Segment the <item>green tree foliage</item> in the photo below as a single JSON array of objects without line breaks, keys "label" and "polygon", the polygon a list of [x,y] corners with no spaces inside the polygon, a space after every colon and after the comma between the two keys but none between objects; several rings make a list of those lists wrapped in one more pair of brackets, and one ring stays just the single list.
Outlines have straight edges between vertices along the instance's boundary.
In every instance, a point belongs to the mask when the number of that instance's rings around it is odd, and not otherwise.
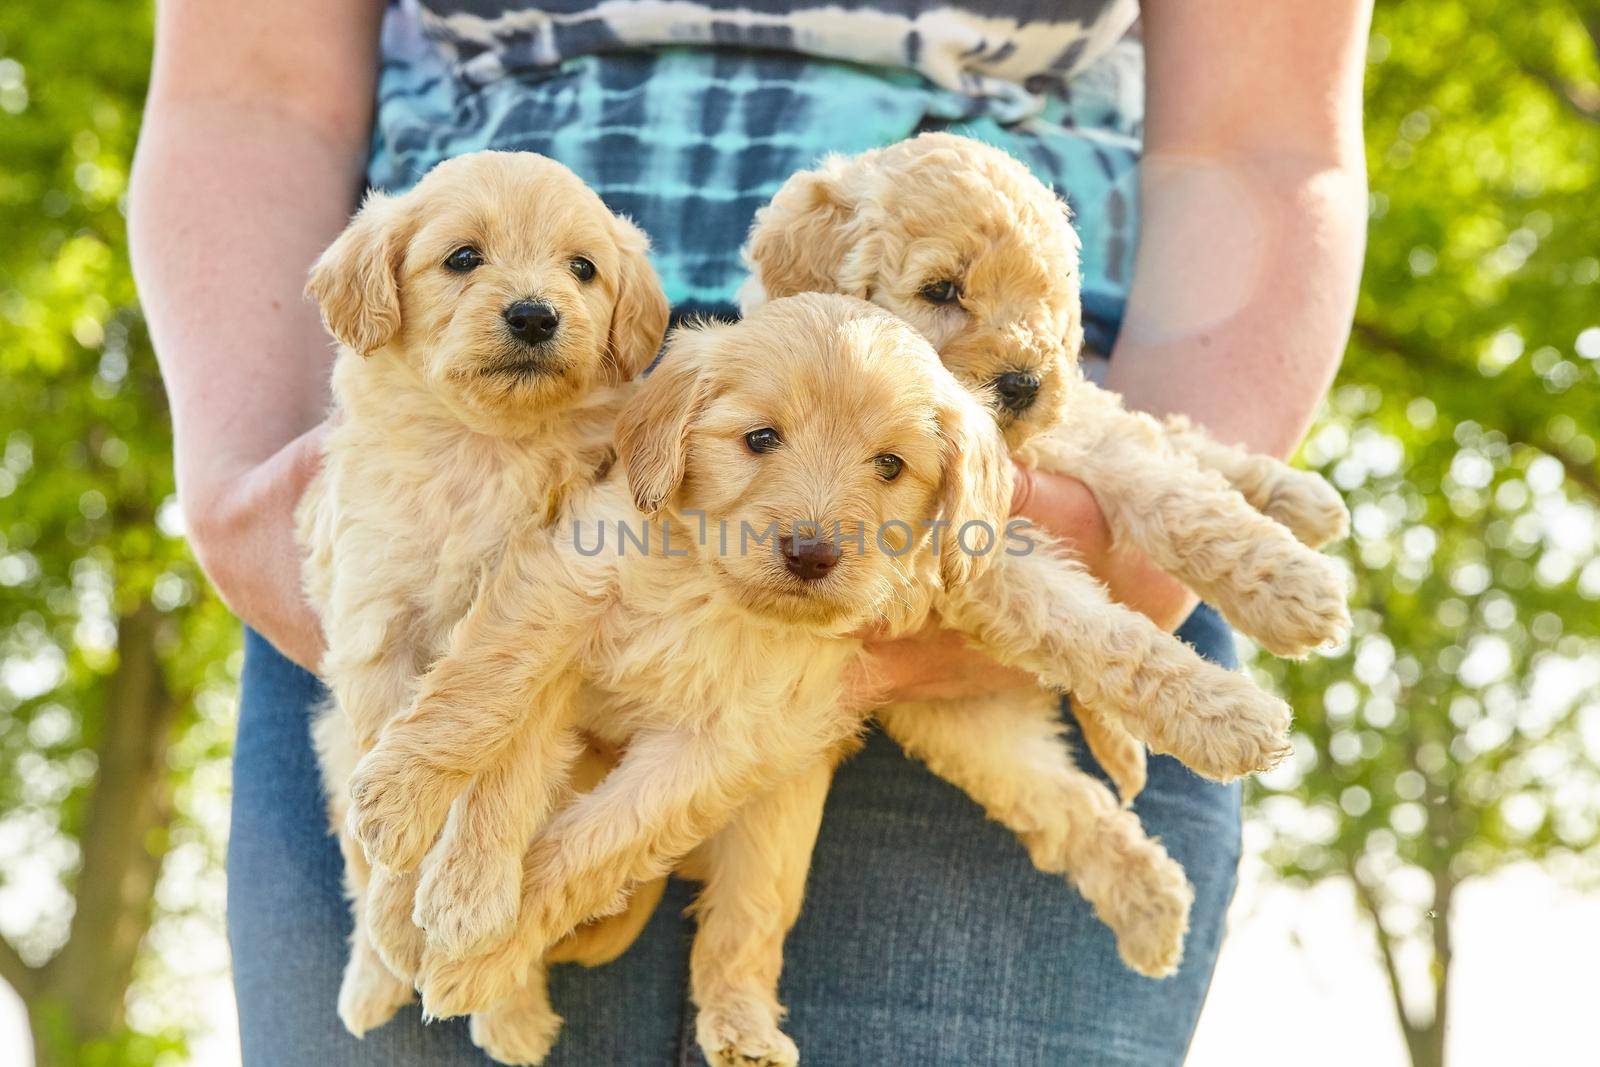
[{"label": "green tree foliage", "polygon": [[1349,878],[1374,928],[1413,1063],[1443,1063],[1453,903],[1459,884],[1511,862],[1533,859],[1574,878],[1594,877],[1600,804],[1600,559],[1595,555],[1600,479],[1595,437],[1600,420],[1600,4],[1467,2],[1379,4],[1368,70],[1368,152],[1373,190],[1370,244],[1354,339],[1328,414],[1305,453],[1345,490],[1353,512],[1356,632],[1347,651],[1302,665],[1263,664],[1292,699],[1299,720],[1296,758],[1253,795],[1256,814],[1274,833],[1268,860],[1284,875],[1300,879]]},{"label": "green tree foliage", "polygon": [[207,590],[179,535],[173,503],[170,425],[151,347],[139,318],[128,262],[122,205],[146,82],[151,40],[151,7],[108,0],[74,0],[47,5],[0,5],[0,388],[0,818],[0,888],[6,902],[0,973],[27,1003],[40,1063],[138,1064],[182,1045],[182,1034],[140,1012],[139,993],[160,997],[156,954],[143,952],[154,923],[179,922],[205,881],[172,874],[216,869],[215,828],[195,821],[223,786],[230,718],[228,665],[238,629]]}]

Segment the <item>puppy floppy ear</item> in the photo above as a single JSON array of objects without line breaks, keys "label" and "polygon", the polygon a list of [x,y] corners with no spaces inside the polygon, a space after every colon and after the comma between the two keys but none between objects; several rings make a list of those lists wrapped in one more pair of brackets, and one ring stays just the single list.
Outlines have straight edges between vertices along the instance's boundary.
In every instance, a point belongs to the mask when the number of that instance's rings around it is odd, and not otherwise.
[{"label": "puppy floppy ear", "polygon": [[648,258],[649,239],[632,221],[616,216],[613,226],[615,241],[620,255],[621,275],[618,281],[618,293],[608,334],[608,355],[616,381],[631,380],[644,370],[658,354],[668,321],[670,310],[658,276]]},{"label": "puppy floppy ear", "polygon": [[371,192],[344,232],[323,252],[311,270],[305,292],[318,302],[328,331],[341,343],[365,357],[391,341],[401,325],[399,273],[405,245],[404,214],[397,199],[378,192]]},{"label": "puppy floppy ear", "polygon": [[819,169],[795,173],[782,185],[769,203],[756,212],[745,253],[750,270],[760,281],[769,300],[805,292],[841,292],[841,275],[846,260],[862,231],[855,198],[850,194],[852,160],[830,156]]},{"label": "puppy floppy ear", "polygon": [[636,506],[647,516],[656,515],[677,492],[685,475],[687,433],[709,397],[710,387],[706,371],[713,327],[685,327],[675,331],[660,364],[646,377],[616,423],[615,440],[618,456],[626,471]]},{"label": "puppy floppy ear", "polygon": [[[946,399],[938,409],[938,420],[944,440],[943,468],[939,494],[939,518],[945,521],[938,550],[941,577],[947,589],[972,580],[982,574],[1002,548],[1012,495],[1012,468],[1009,454],[995,421],[964,390],[951,381]],[[970,523],[981,524],[962,539],[961,530]],[[972,551],[962,548],[963,539]]]}]

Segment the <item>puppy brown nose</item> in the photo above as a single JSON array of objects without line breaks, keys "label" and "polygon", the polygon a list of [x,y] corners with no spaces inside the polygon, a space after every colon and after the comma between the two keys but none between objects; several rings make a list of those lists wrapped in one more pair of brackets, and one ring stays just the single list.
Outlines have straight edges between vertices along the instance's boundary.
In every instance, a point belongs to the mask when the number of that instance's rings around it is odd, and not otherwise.
[{"label": "puppy brown nose", "polygon": [[559,317],[556,311],[547,304],[528,301],[517,301],[504,310],[503,317],[511,333],[519,340],[526,344],[536,344],[547,340],[554,334],[559,323]]},{"label": "puppy brown nose", "polygon": [[1022,372],[1010,372],[999,375],[993,382],[1003,408],[1014,413],[1020,413],[1028,409],[1034,402],[1041,384],[1039,378],[1033,374]]},{"label": "puppy brown nose", "polygon": [[789,572],[804,581],[817,581],[827,576],[840,559],[840,550],[837,544],[830,540],[820,540],[785,536],[780,538],[779,546]]}]

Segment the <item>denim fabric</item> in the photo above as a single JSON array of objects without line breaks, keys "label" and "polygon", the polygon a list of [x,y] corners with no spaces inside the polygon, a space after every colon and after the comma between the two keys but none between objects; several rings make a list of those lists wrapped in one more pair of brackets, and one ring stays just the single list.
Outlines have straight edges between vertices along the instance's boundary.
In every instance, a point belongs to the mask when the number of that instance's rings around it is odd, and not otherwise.
[{"label": "denim fabric", "polygon": [[[867,1063],[962,1067],[993,1065],[1166,1065],[1182,1061],[1214,967],[1240,850],[1239,789],[1208,783],[1166,757],[1151,759],[1149,784],[1135,806],[1144,824],[1183,865],[1197,892],[1184,964],[1176,977],[1156,982],[1132,974],[1118,959],[1110,933],[1064,881],[1035,872],[1020,845],[965,797],[878,735],[841,771],[829,799],[805,908],[788,942],[782,994],[804,1062],[820,1067]],[[470,1043],[460,1020],[423,1026],[414,1006],[360,1042],[343,1032],[334,1010],[350,922],[340,888],[340,855],[326,828],[320,783],[308,736],[309,712],[323,690],[258,636],[247,632],[229,856],[229,924],[245,1067],[322,1065],[436,1067],[489,1062]],[[621,960],[600,969],[559,966],[552,976],[552,1000],[568,1022],[550,1064],[607,1067],[697,1064],[686,981],[690,887],[674,882],[643,937]],[[1202,606],[1179,633],[1209,659],[1236,666],[1231,632],[1214,612]]]}]

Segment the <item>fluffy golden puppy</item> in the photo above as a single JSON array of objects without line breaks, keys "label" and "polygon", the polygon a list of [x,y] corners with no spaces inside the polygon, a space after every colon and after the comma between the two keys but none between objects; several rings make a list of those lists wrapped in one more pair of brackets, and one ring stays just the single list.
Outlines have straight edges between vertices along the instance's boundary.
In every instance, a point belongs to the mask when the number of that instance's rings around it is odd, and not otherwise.
[{"label": "fluffy golden puppy", "polygon": [[[359,1036],[408,1000],[422,937],[410,921],[415,878],[371,871],[344,831],[348,775],[387,719],[410,704],[417,680],[517,529],[553,519],[563,500],[612,462],[611,429],[630,380],[657,352],[669,312],[640,230],[614,214],[567,168],[534,154],[483,152],[442,163],[404,196],[373,195],[313,268],[308,287],[340,347],[333,370],[334,411],[324,467],[299,507],[300,536],[307,553],[306,588],[322,619],[329,646],[320,668],[333,696],[314,727],[333,823],[344,852],[356,926],[338,1009],[347,1027]],[[471,863],[439,870],[444,892],[459,893],[470,880]],[[519,801],[537,806],[546,796],[533,792]]]},{"label": "fluffy golden puppy", "polygon": [[[1124,410],[1118,397],[1087,382],[1077,364],[1082,343],[1077,240],[1063,202],[1011,156],[981,142],[949,134],[926,134],[881,150],[825,160],[819,168],[792,176],[757,216],[746,251],[752,278],[741,295],[747,309],[770,297],[805,291],[842,292],[864,297],[904,318],[935,346],[946,366],[990,408],[1020,463],[1079,477],[1096,493],[1117,541],[1136,546],[1222,611],[1231,623],[1274,653],[1293,656],[1338,639],[1348,628],[1344,581],[1331,562],[1293,542],[1315,547],[1344,534],[1349,517],[1337,493],[1321,477],[1218,442],[1180,416],[1161,422]],[[1083,702],[1079,718],[1092,748],[1129,800],[1144,783],[1143,752],[1123,730]]]},{"label": "fluffy golden puppy", "polygon": [[[857,299],[811,294],[771,302],[738,324],[681,331],[619,422],[617,446],[630,489],[613,477],[573,499],[569,525],[524,536],[508,553],[422,683],[414,708],[391,723],[351,778],[351,830],[371,862],[404,871],[420,861],[446,815],[502,848],[510,836],[488,829],[503,809],[473,801],[484,782],[503,774],[559,775],[560,737],[574,724],[626,750],[620,764],[597,788],[560,811],[534,839],[522,866],[522,906],[513,929],[462,942],[430,935],[420,977],[429,1012],[543,1020],[539,1034],[555,1032],[539,961],[550,944],[705,843],[704,863],[717,869],[701,898],[693,974],[703,1048],[720,1062],[794,1062],[794,1046],[778,1027],[783,934],[797,911],[819,808],[783,799],[797,789],[807,798],[860,728],[864,713],[845,704],[841,678],[861,653],[860,627],[873,621],[902,632],[937,612],[1003,660],[1027,668],[1047,685],[1090,693],[1152,743],[1221,778],[1266,766],[1282,752],[1287,707],[1106,598],[1103,588],[1047,541],[1003,553],[1011,464],[992,419],[905,323]],[[1070,763],[1031,804],[1051,821],[1022,828],[1043,860],[1076,880],[1126,943],[1145,937],[1167,952],[1186,920],[1190,892],[1181,872],[1102,786]],[[511,1063],[537,1060],[547,1042],[518,1058],[503,1044],[494,1053]]]},{"label": "fluffy golden puppy", "polygon": [[[437,1016],[480,1010],[473,1027],[521,1025],[530,1041],[479,1043],[507,1063],[538,1060],[559,1022],[546,999],[541,960],[548,948],[585,918],[612,910],[633,885],[653,879],[726,820],[742,800],[814,763],[857,732],[861,717],[841,704],[842,676],[862,647],[854,632],[881,619],[892,627],[924,615],[934,590],[970,581],[989,561],[935,540],[933,521],[1002,527],[1010,496],[1009,459],[991,421],[940,365],[929,347],[894,317],[847,297],[808,296],[777,302],[742,324],[682,330],[618,424],[617,447],[625,469],[572,498],[569,522],[515,541],[425,680],[413,709],[390,722],[351,780],[352,828],[372,862],[400,871],[417,865],[459,797],[441,848],[502,849],[523,873],[511,883],[524,902],[514,930],[456,960],[459,943],[430,941],[424,1007]],[[594,790],[562,809],[535,839],[524,867],[523,844],[487,828],[506,806],[476,803],[485,779],[504,774],[536,779],[541,790],[560,780],[568,753],[559,740],[574,725],[627,750],[617,768]],[[846,530],[842,549],[813,531]],[[485,864],[478,877],[495,880],[502,866]]]},{"label": "fluffy golden puppy", "polygon": [[[1118,398],[1087,383],[1079,369],[1078,243],[1063,204],[1010,156],[962,137],[927,135],[880,151],[830,161],[790,179],[757,218],[746,250],[753,276],[742,295],[747,312],[774,298],[811,290],[854,294],[896,313],[935,345],[943,362],[990,412],[1019,461],[1081,477],[1095,490],[1118,537],[1146,550],[1269,648],[1291,654],[1337,638],[1347,625],[1342,576],[1309,548],[1344,531],[1343,502],[1320,478],[1216,442],[1181,419],[1162,423],[1124,411]],[[1181,666],[1161,637],[1106,603],[1102,589],[1058,553],[1004,560],[974,586],[939,600],[939,613],[1010,662],[1029,667],[1052,686],[966,701],[894,706],[876,713],[887,732],[1020,837],[1040,870],[1067,875],[1114,931],[1125,963],[1152,978],[1172,973],[1180,962],[1191,892],[1181,872],[1100,784],[1077,770],[1058,718],[1056,690],[1073,691],[1087,741],[1129,802],[1144,782],[1144,740],[1216,778],[1235,775],[1280,746],[1287,717],[1239,698],[1230,707],[1251,722],[1261,750],[1212,751],[1202,728],[1186,738],[1156,736],[1193,715],[1153,713]],[[683,871],[707,882],[691,969],[702,1049],[718,1064],[750,1057],[792,1062],[775,995],[783,938],[797,913],[831,771],[822,765],[746,805],[730,825],[689,857]],[[763,908],[717,902],[729,883],[742,883]],[[1224,735],[1238,733],[1219,701],[1209,722]],[[1131,671],[1115,663],[1127,641],[1140,648]]]}]

